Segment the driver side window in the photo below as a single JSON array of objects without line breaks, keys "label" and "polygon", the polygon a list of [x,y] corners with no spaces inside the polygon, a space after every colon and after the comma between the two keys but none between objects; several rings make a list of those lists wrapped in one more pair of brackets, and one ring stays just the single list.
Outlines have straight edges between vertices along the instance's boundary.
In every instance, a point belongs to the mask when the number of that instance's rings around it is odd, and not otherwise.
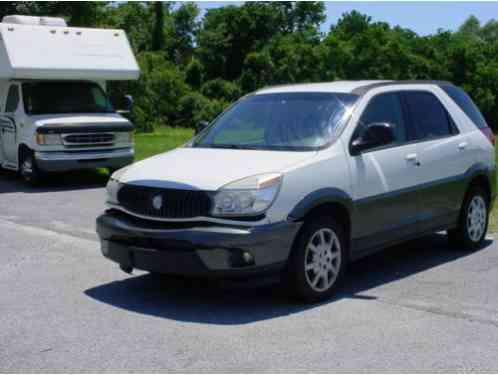
[{"label": "driver side window", "polygon": [[18,107],[19,101],[19,90],[17,85],[13,85],[11,86],[10,86],[6,102],[5,109],[5,113],[12,113],[16,111]]},{"label": "driver side window", "polygon": [[408,141],[408,137],[405,125],[403,119],[403,113],[399,96],[397,93],[386,93],[384,94],[380,94],[372,98],[362,114],[360,120],[359,125],[356,131],[356,135],[361,135],[366,126],[373,123],[389,123],[393,129],[395,141],[396,144],[403,143]]}]

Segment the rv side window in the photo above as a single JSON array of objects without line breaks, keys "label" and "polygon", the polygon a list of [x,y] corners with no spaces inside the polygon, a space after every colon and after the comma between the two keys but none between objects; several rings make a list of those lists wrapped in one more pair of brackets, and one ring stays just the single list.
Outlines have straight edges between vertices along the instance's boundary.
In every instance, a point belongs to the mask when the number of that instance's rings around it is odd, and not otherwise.
[{"label": "rv side window", "polygon": [[13,85],[11,86],[10,86],[6,103],[5,110],[6,113],[12,113],[16,111],[18,106],[19,100],[19,90],[17,85]]}]

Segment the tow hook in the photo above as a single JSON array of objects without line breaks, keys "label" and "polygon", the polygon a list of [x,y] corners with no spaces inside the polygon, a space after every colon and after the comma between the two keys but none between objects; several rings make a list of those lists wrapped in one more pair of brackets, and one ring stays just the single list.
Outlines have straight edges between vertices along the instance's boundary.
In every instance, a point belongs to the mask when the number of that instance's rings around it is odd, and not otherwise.
[{"label": "tow hook", "polygon": [[122,271],[128,274],[132,274],[133,270],[133,267],[129,266],[121,265],[119,266]]}]

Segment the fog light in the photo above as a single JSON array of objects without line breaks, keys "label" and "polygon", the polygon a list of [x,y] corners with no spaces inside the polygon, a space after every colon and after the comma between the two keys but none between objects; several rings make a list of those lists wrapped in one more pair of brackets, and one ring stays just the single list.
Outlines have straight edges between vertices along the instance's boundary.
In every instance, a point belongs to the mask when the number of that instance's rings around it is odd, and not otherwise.
[{"label": "fog light", "polygon": [[254,263],[254,259],[252,255],[248,252],[244,251],[242,257],[245,263],[249,264],[253,264]]},{"label": "fog light", "polygon": [[231,256],[230,258],[230,262],[232,267],[237,268],[252,266],[255,264],[254,257],[250,252],[246,251],[233,251]]}]

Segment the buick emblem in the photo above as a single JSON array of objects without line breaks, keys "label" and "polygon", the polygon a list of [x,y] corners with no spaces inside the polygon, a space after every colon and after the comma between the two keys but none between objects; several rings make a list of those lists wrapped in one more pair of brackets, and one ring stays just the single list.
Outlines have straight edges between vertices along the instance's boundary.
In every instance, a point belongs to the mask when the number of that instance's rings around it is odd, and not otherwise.
[{"label": "buick emblem", "polygon": [[152,199],[152,205],[154,209],[159,210],[163,207],[163,197],[159,194],[157,195],[155,195]]}]

